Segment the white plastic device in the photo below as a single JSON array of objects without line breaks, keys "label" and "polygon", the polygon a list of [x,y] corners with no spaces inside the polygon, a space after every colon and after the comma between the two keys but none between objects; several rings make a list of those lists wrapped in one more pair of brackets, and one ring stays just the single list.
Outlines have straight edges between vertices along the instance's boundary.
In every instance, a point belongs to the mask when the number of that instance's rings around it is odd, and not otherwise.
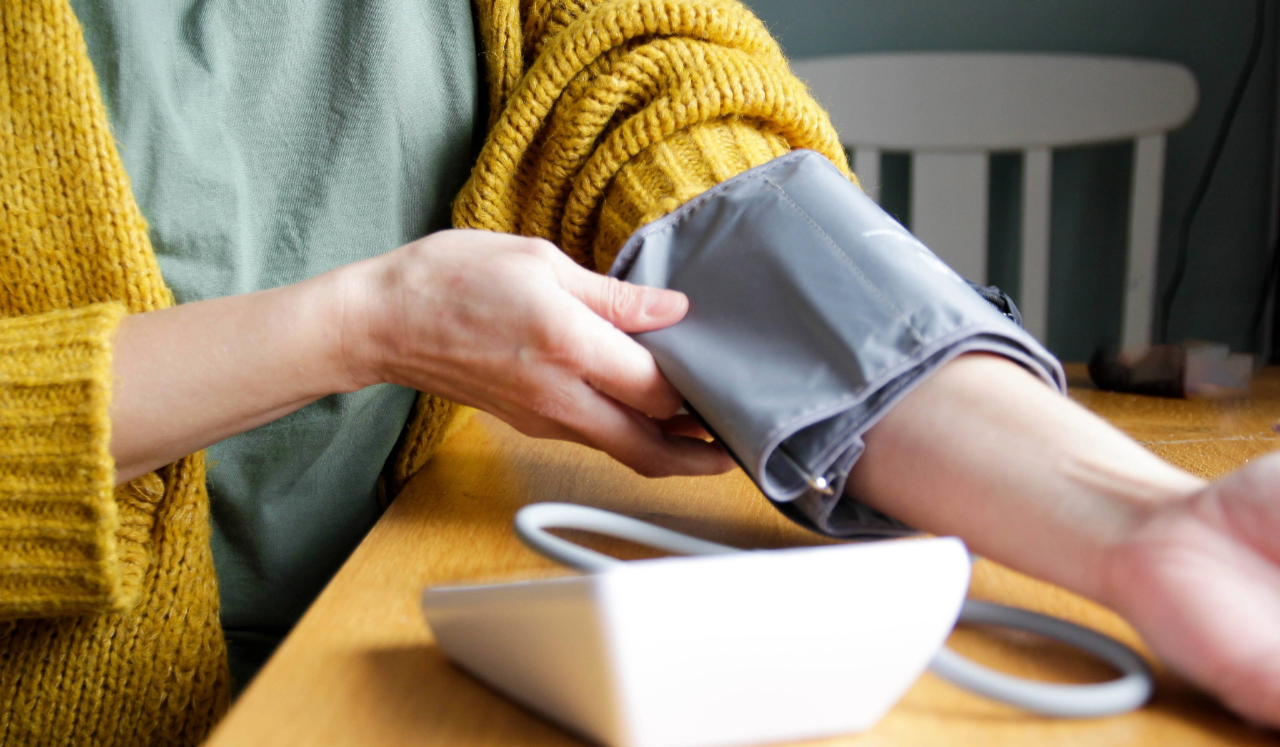
[{"label": "white plastic device", "polygon": [[[1115,640],[1069,622],[1010,607],[966,599],[971,557],[956,538],[918,539],[784,550],[748,551],[687,536],[628,517],[584,506],[545,503],[526,506],[516,516],[515,531],[532,549],[589,575],[493,585],[427,588],[422,609],[443,651],[456,663],[505,694],[583,736],[611,747],[715,747],[803,739],[861,731],[874,725],[927,666],[944,679],[979,694],[1049,716],[1092,717],[1122,713],[1145,704],[1152,690],[1151,673],[1137,653]],[[1100,657],[1122,671],[1119,679],[1094,685],[1060,685],[1026,680],[990,670],[942,646],[956,619],[1016,628],[1051,637]],[[547,527],[586,529],[691,556],[624,563],[546,532]]]},{"label": "white plastic device", "polygon": [[451,660],[503,693],[582,736],[613,747],[707,747],[774,742],[861,731],[874,725],[925,669],[955,623],[968,586],[970,564],[963,543],[954,539],[915,540],[630,562],[604,573],[485,586],[432,588],[423,593],[423,610],[440,647]]}]

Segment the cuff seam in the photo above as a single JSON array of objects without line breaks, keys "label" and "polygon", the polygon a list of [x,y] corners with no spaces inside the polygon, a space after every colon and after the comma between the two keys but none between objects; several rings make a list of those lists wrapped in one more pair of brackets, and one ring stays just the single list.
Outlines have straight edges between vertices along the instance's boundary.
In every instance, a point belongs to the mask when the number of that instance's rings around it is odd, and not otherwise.
[{"label": "cuff seam", "polygon": [[866,288],[909,329],[916,342],[918,347],[926,345],[926,341],[909,317],[887,298],[879,288],[868,278],[866,274],[826,231],[814,220],[810,213],[802,208],[783,187],[766,175],[761,175],[761,179],[780,194],[791,207],[823,238],[828,250],[832,252],[841,263],[848,266],[852,270],[860,284]]}]

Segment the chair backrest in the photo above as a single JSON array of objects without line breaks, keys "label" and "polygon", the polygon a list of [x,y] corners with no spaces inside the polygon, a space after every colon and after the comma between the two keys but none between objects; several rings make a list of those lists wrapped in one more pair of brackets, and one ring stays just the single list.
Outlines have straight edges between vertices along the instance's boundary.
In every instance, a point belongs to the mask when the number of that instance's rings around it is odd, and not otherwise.
[{"label": "chair backrest", "polygon": [[1027,329],[1043,341],[1047,335],[1052,164],[1052,148],[1135,140],[1121,343],[1126,347],[1150,342],[1154,310],[1166,135],[1189,120],[1198,103],[1197,80],[1185,66],[1162,61],[1070,55],[1007,53],[896,53],[827,57],[799,60],[792,67],[828,109],[845,145],[854,151],[854,169],[865,188],[877,200],[882,150],[912,152],[912,229],[916,235],[966,278],[985,283],[987,275],[989,153],[996,151],[1023,152],[1022,239],[1019,303]]}]

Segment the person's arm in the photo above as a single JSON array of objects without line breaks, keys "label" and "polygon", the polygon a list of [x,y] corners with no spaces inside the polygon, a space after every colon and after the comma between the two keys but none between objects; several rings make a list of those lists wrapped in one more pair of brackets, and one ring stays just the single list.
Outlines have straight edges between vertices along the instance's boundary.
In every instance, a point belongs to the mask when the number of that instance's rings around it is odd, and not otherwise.
[{"label": "person's arm", "polygon": [[380,256],[295,285],[136,315],[122,320],[114,342],[114,384],[111,402],[111,451],[121,483],[213,443],[279,417],[325,395],[389,381],[437,394],[493,413],[529,435],[578,441],[601,449],[645,475],[723,472],[731,464],[720,450],[692,436],[687,423],[674,418],[682,398],[660,374],[651,356],[624,333],[670,326],[684,316],[688,301],[679,293],[626,284],[583,270],[546,242],[486,232],[445,231]]},{"label": "person's arm", "polygon": [[355,389],[341,363],[332,299],[340,295],[341,274],[334,273],[290,286],[182,305],[123,318],[113,340],[113,382],[111,402],[111,449],[117,483],[123,483],[224,439],[283,416],[327,394]]},{"label": "person's arm", "polygon": [[[854,473],[854,494],[882,510],[928,530],[960,534],[980,552],[1111,604],[1128,617],[1163,657],[1239,711],[1267,723],[1280,725],[1280,542],[1280,490],[1277,459],[1262,462],[1210,487],[1151,456],[1113,429],[1060,397],[1020,366],[1003,359],[965,356],[945,365],[903,398],[866,436],[867,449]],[[476,168],[454,205],[454,225],[539,236],[552,240],[581,264],[608,270],[628,236],[737,175],[801,147],[818,151],[848,175],[845,154],[827,116],[793,75],[765,28],[739,2],[696,0],[487,0],[476,4],[489,78],[491,130]],[[804,241],[786,249],[807,252]]]},{"label": "person's arm", "polygon": [[951,362],[918,386],[865,435],[866,450],[851,474],[847,494],[921,529],[960,536],[977,553],[1095,599],[1123,614],[1164,661],[1247,717],[1269,725],[1280,725],[1280,456],[1263,459],[1212,484],[1169,465],[1096,416],[1052,390],[1015,363],[990,355],[968,355]]},{"label": "person's arm", "polygon": [[974,551],[1097,600],[1105,598],[1105,562],[1109,550],[1127,538],[1154,506],[1189,495],[1206,482],[1172,466],[1007,359],[988,355],[965,355],[942,368],[886,414],[865,436],[866,450],[853,469],[846,492],[873,507],[923,530],[962,536]]}]

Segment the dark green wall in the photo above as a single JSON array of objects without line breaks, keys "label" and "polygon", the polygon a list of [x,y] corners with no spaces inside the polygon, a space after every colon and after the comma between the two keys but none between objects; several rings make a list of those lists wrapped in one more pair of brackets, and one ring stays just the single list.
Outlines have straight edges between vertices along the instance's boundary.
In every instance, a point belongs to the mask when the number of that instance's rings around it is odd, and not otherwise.
[{"label": "dark green wall", "polygon": [[[1065,52],[1162,58],[1187,64],[1201,83],[1201,105],[1191,123],[1170,138],[1162,231],[1161,288],[1170,274],[1177,227],[1209,149],[1250,41],[1254,9],[1252,0],[842,0],[747,0],[794,58],[843,53],[921,50],[992,50]],[[1268,8],[1268,42],[1214,182],[1193,233],[1188,271],[1171,320],[1171,339],[1193,337],[1226,341],[1238,350],[1255,348],[1249,334],[1251,313],[1261,289],[1270,217],[1274,120],[1276,6]],[[1064,359],[1085,359],[1097,345],[1117,341],[1127,220],[1130,145],[1060,151],[1055,156],[1050,345]],[[1020,158],[1000,157],[993,162],[992,278],[1016,288],[1017,198],[1021,168]]]}]

